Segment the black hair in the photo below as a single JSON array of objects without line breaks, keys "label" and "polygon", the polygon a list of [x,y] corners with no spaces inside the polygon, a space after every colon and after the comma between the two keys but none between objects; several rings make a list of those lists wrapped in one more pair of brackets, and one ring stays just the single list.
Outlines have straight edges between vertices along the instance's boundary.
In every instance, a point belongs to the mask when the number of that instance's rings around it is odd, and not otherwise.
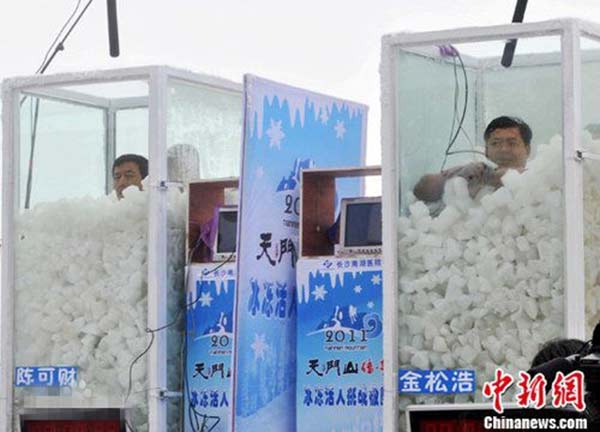
[{"label": "black hair", "polygon": [[123,154],[113,161],[112,170],[113,174],[116,167],[128,162],[132,162],[137,165],[141,175],[142,179],[146,178],[148,174],[148,160],[143,156],[135,154]]},{"label": "black hair", "polygon": [[532,361],[532,367],[538,366],[548,361],[558,358],[565,357],[578,353],[586,343],[578,339],[553,339],[545,343],[544,343]]},{"label": "black hair", "polygon": [[501,116],[492,120],[488,125],[485,130],[484,135],[484,139],[486,142],[492,133],[497,129],[517,128],[518,129],[523,140],[526,145],[529,146],[531,142],[532,138],[532,131],[528,124],[518,117]]}]

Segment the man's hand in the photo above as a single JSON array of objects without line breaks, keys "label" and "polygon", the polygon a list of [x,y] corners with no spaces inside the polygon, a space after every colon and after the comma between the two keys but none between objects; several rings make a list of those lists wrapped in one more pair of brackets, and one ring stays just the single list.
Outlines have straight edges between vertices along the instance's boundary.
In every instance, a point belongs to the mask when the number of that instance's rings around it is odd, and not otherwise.
[{"label": "man's hand", "polygon": [[472,162],[462,167],[455,175],[465,178],[467,181],[469,193],[471,198],[475,198],[483,186],[493,181],[493,176],[494,170],[483,162]]},{"label": "man's hand", "polygon": [[503,184],[501,180],[506,173],[509,169],[514,169],[521,173],[526,169],[524,168],[510,168],[504,167],[502,168],[498,168],[491,171],[486,179],[486,184],[487,184],[495,188],[500,188]]},{"label": "man's hand", "polygon": [[463,166],[455,175],[465,178],[468,182],[477,181],[483,181],[492,169],[482,162],[473,162]]}]

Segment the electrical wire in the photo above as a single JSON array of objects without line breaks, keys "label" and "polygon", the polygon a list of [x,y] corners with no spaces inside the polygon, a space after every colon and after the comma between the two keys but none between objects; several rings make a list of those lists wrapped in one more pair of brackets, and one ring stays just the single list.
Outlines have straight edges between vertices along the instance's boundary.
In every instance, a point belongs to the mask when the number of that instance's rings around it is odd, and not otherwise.
[{"label": "electrical wire", "polygon": [[[453,57],[453,68],[455,83],[455,98],[453,116],[453,125],[458,119],[458,97],[459,85],[457,72],[457,68],[456,57]],[[469,143],[473,150],[473,143],[470,137],[463,127],[463,123],[460,122],[458,130],[463,133],[463,134]],[[468,88],[467,88],[468,84],[467,80],[465,78],[465,86],[467,89],[467,94],[468,96]],[[464,70],[464,63],[462,66],[464,74],[467,70]],[[453,154],[452,152],[448,154]]]},{"label": "electrical wire", "polygon": [[61,28],[60,30],[50,45],[44,56],[44,57],[40,65],[34,74],[38,74],[43,69],[46,62],[52,50],[54,49],[57,42],[66,28],[69,24],[76,14],[81,4],[82,0],[78,0],[76,5],[73,11]]},{"label": "electrical wire", "polygon": [[[82,0],[78,0],[75,8],[62,27],[59,32],[50,45],[46,53],[42,62],[34,74],[43,74],[57,54],[64,49],[64,43],[75,27],[81,19],[91,4],[93,0],[89,0],[88,2],[74,21],[63,37],[63,33],[67,27],[71,22],[77,13]],[[38,118],[40,98],[36,96],[35,115],[35,119],[32,127],[31,136],[31,142],[30,157],[28,167],[28,172],[27,187],[25,201],[25,208],[28,209],[30,204],[33,170],[33,162],[34,158]],[[19,107],[21,107],[28,96],[22,96]],[[58,42],[61,37],[63,38]]]},{"label": "electrical wire", "polygon": [[[454,100],[454,105],[453,120],[451,128],[449,142],[445,152],[444,153],[444,159],[441,166],[440,171],[443,171],[449,155],[451,154],[451,150],[455,143],[463,127],[468,105],[469,91],[468,79],[465,66],[461,56],[457,49],[453,49],[452,52],[455,81]],[[464,81],[464,100],[463,107],[458,126],[455,131],[455,122],[458,109],[458,103],[459,83],[456,68],[457,68],[456,59],[459,61]]]},{"label": "electrical wire", "polygon": [[[43,74],[51,62],[58,52],[63,50],[65,41],[91,4],[93,0],[89,0],[67,33],[59,43],[58,41],[65,30],[76,14],[81,4],[81,0],[78,0],[74,10],[63,25],[46,52],[42,61],[35,74]],[[22,96],[20,103],[21,107],[28,96]],[[50,56],[51,51],[52,55]]]},{"label": "electrical wire", "polygon": [[457,151],[451,151],[446,153],[449,155],[461,154],[465,153],[474,154],[472,153],[481,155],[485,157],[486,156],[484,152],[477,150],[455,150]]},{"label": "electrical wire", "polygon": [[[211,416],[197,412],[191,402],[189,402],[187,408],[187,414],[189,422],[193,432],[212,432],[220,422],[221,418],[217,416]],[[182,359],[184,364],[183,369],[183,386],[187,396],[188,401],[191,401],[191,393],[187,376],[188,372],[187,364],[188,342],[187,324],[184,331]],[[216,267],[210,270],[207,274],[213,273],[231,260],[235,253],[231,253],[225,261]],[[196,250],[200,243],[199,239],[188,257],[188,266]],[[209,419],[216,420],[214,424],[208,429],[206,429],[206,424]],[[186,311],[199,300],[199,298],[191,303],[187,304],[185,309]],[[190,273],[188,269],[185,284],[186,290],[189,283],[189,277]],[[182,419],[186,414],[184,405],[182,415]],[[198,419],[199,415],[202,419],[202,423],[200,426]]]},{"label": "electrical wire", "polygon": [[[131,394],[133,382],[132,375],[134,365],[149,352],[154,342],[156,333],[169,328],[178,323],[182,313],[200,301],[200,297],[190,303],[187,303],[183,308],[179,310],[175,318],[170,323],[155,329],[146,328],[145,331],[151,334],[151,339],[146,348],[131,362],[129,367],[128,386],[124,403],[125,406],[128,399]],[[187,269],[191,262],[196,251],[201,244],[202,240],[200,236],[199,236],[194,246],[188,255],[185,267]],[[231,261],[236,252],[232,252],[227,258],[227,259],[204,274],[207,275],[213,273]],[[215,418],[218,420],[207,432],[212,431],[220,421],[220,418],[213,416],[198,414],[205,417],[205,422],[207,418]],[[184,289],[187,289],[189,282],[189,278],[190,272],[187,270]],[[125,422],[127,427],[133,432],[138,432],[126,420]],[[187,354],[187,334],[184,334],[186,349],[186,356]],[[186,374],[183,379],[187,379]],[[204,432],[202,429],[198,432]],[[183,373],[187,374],[187,370]]]}]

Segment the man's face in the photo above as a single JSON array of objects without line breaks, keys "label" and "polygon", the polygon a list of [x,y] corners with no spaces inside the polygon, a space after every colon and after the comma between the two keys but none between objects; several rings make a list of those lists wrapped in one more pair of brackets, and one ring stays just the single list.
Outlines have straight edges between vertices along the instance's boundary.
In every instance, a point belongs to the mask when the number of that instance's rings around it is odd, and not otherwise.
[{"label": "man's face", "polygon": [[498,129],[494,130],[489,137],[486,143],[486,157],[497,164],[501,168],[514,168],[516,169],[524,167],[528,158],[530,152],[530,148],[523,140],[517,127]]},{"label": "man's face", "polygon": [[113,187],[119,200],[123,198],[123,190],[129,186],[134,185],[138,186],[139,189],[142,190],[142,177],[138,165],[134,162],[125,162],[113,168]]}]

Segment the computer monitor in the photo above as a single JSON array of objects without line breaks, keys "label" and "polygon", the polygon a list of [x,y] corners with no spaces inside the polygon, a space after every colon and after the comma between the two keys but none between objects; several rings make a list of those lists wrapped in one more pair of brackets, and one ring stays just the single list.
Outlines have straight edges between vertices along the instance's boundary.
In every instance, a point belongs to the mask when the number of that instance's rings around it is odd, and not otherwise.
[{"label": "computer monitor", "polygon": [[225,206],[218,208],[217,214],[216,231],[213,250],[213,261],[235,261],[235,255],[236,249],[238,209],[237,206]]},{"label": "computer monitor", "polygon": [[382,239],[382,226],[381,197],[363,197],[359,198],[344,198],[341,202],[340,231],[340,242],[336,251],[340,254],[372,254],[381,253]]}]

